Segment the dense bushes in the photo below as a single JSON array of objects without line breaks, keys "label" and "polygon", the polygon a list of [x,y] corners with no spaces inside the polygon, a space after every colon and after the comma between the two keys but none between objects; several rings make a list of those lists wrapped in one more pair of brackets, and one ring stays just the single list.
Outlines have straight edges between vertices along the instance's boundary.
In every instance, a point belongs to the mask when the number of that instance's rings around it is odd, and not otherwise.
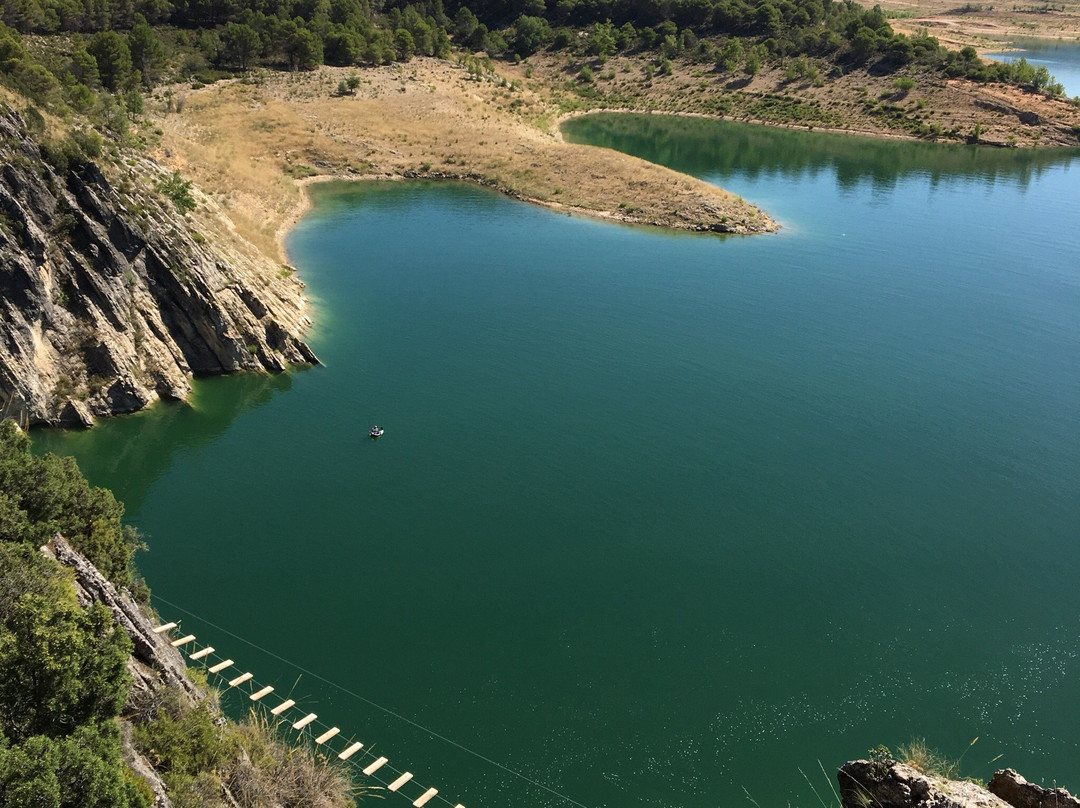
[{"label": "dense bushes", "polygon": [[10,420],[0,421],[0,542],[14,542],[37,548],[58,532],[75,547],[83,553],[111,580],[119,586],[128,586],[132,580],[132,556],[138,544],[137,532],[121,523],[123,507],[109,490],[91,487],[82,476],[74,460],[49,454],[39,458],[30,453],[30,439]]},{"label": "dense bushes", "polygon": [[36,549],[60,531],[93,560],[115,583],[130,584],[134,534],[121,526],[122,507],[109,492],[89,487],[71,459],[32,456],[28,438],[9,420],[0,422],[0,805],[84,808],[141,806],[147,803],[121,759],[118,731],[113,720],[125,703],[129,682],[126,665],[131,643],[103,606],[84,609],[78,604],[70,578]]},{"label": "dense bushes", "polygon": [[[34,535],[33,518],[13,507],[5,493],[0,508],[4,541],[0,542],[0,805],[16,808],[134,808],[148,805],[145,794],[122,761],[119,731],[114,720],[126,700],[129,680],[125,664],[131,644],[104,607],[81,608],[69,577],[29,542],[10,537]],[[11,463],[5,463],[5,483],[34,481],[38,475],[14,472]],[[0,448],[0,461],[8,461],[10,441]]]},{"label": "dense bushes", "polygon": [[146,808],[153,799],[148,785],[125,765],[117,716],[127,705],[136,745],[163,777],[176,808],[197,808],[318,805],[327,808],[349,808],[356,793],[345,768],[315,757],[310,749],[281,742],[275,727],[258,718],[244,725],[225,721],[212,699],[193,704],[177,688],[141,689],[128,705],[130,679],[126,665],[132,644],[105,607],[79,605],[70,572],[40,552],[38,546],[60,531],[118,584],[131,581],[132,536],[119,524],[122,507],[108,491],[89,487],[72,460],[31,455],[29,439],[9,420],[0,424],[0,806],[7,808]]}]

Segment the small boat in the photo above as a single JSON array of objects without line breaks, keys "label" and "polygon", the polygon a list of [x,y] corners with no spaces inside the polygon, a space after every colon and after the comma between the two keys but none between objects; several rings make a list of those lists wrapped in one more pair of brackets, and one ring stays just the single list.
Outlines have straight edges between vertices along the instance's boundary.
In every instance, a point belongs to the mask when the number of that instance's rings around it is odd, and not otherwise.
[{"label": "small boat", "polygon": [[378,438],[384,434],[384,429],[376,425],[371,427],[369,434],[371,438]]}]

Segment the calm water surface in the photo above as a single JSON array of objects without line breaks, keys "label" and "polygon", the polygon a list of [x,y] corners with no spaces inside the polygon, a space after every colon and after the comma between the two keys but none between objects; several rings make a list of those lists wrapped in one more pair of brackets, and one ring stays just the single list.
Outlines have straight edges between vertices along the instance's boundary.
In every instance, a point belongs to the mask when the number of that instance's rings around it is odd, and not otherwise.
[{"label": "calm water surface", "polygon": [[[758,203],[785,224],[781,234],[748,238],[674,235],[560,216],[466,186],[407,184],[320,187],[315,208],[292,233],[288,246],[314,300],[312,344],[326,366],[279,377],[241,377],[201,382],[191,406],[167,406],[78,434],[39,434],[38,446],[75,454],[94,482],[114,487],[152,547],[140,563],[160,596],[589,806],[744,806],[815,805],[829,770],[872,746],[921,738],[955,756],[966,750],[965,773],[985,777],[1002,764],[1080,790],[1080,281],[1080,163],[1075,155],[933,147],[639,116],[575,120],[567,136],[625,149],[717,182]],[[311,677],[294,669],[188,616],[184,625],[335,724],[469,807],[570,805]],[[387,428],[378,443],[364,436],[372,422]]]},{"label": "calm water surface", "polygon": [[1008,43],[1019,50],[987,54],[989,58],[1009,62],[1024,58],[1036,67],[1043,66],[1064,86],[1066,96],[1073,97],[1080,96],[1080,43],[1075,41],[1032,39],[1020,39]]}]

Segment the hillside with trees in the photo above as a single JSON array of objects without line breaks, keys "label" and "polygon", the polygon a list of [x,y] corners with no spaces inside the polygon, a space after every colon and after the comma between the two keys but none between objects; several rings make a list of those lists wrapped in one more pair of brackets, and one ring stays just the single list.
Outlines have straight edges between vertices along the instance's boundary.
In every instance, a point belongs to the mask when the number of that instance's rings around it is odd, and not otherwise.
[{"label": "hillside with trees", "polygon": [[[286,806],[313,805],[342,808],[352,804],[353,788],[346,775],[302,750],[282,744],[266,723],[237,724],[223,719],[212,692],[194,704],[182,689],[159,682],[151,688],[133,689],[129,668],[132,642],[102,603],[80,604],[71,572],[38,548],[60,532],[119,587],[128,587],[145,602],[149,591],[135,575],[132,559],[140,541],[134,530],[122,524],[123,507],[108,490],[90,487],[71,458],[33,455],[28,437],[10,420],[0,421],[0,804],[8,808],[145,808],[155,801],[150,782],[133,771],[126,760],[137,755],[164,785],[175,808],[238,805],[250,808],[271,804]],[[131,740],[123,742],[125,725]]]},{"label": "hillside with trees", "polygon": [[174,79],[205,83],[256,67],[310,70],[320,65],[357,66],[405,62],[416,56],[448,57],[453,49],[520,61],[542,50],[589,56],[601,64],[616,53],[648,54],[662,73],[675,58],[708,65],[718,74],[755,75],[765,64],[803,58],[810,76],[863,68],[890,73],[915,65],[945,76],[1015,84],[1057,98],[1064,90],[1045,70],[1020,61],[1009,64],[983,61],[971,47],[950,51],[924,32],[910,37],[894,31],[880,7],[864,8],[852,0],[682,0],[662,3],[631,0],[490,0],[371,3],[367,0],[179,0],[4,0],[0,17],[0,79],[47,108],[61,103],[78,113],[92,114],[113,131],[121,131],[124,117],[141,113],[140,91]]}]

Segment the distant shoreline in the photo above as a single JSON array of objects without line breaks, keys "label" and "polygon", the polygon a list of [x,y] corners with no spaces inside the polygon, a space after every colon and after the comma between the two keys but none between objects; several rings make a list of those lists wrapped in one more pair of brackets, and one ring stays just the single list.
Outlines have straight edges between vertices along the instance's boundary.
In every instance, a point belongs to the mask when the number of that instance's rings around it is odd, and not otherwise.
[{"label": "distant shoreline", "polygon": [[[499,63],[479,80],[451,61],[420,57],[406,64],[362,69],[356,94],[342,96],[335,89],[353,69],[324,67],[310,73],[270,74],[262,85],[226,81],[188,93],[182,115],[151,109],[164,132],[158,161],[185,174],[218,200],[237,232],[278,263],[286,261],[286,235],[310,207],[310,183],[337,180],[455,179],[493,188],[513,198],[570,214],[668,229],[745,234],[773,232],[779,227],[764,211],[716,186],[625,154],[564,141],[558,127],[570,117],[601,111],[672,114],[873,137],[926,140],[911,131],[915,124],[946,134],[948,143],[969,140],[1000,146],[1079,145],[1080,109],[1015,88],[956,79],[927,79],[901,95],[892,88],[893,76],[854,72],[817,84],[789,81],[776,66],[735,82],[714,72],[704,79],[694,65],[677,65],[672,75],[642,79],[643,56],[615,56],[606,63],[606,75],[595,81],[590,102],[575,96],[564,55],[541,53],[518,65]],[[780,110],[792,109],[795,120],[757,115],[757,98],[778,98]],[[899,110],[899,116],[880,116],[870,99]],[[632,98],[633,104],[612,104],[607,98]]]}]

